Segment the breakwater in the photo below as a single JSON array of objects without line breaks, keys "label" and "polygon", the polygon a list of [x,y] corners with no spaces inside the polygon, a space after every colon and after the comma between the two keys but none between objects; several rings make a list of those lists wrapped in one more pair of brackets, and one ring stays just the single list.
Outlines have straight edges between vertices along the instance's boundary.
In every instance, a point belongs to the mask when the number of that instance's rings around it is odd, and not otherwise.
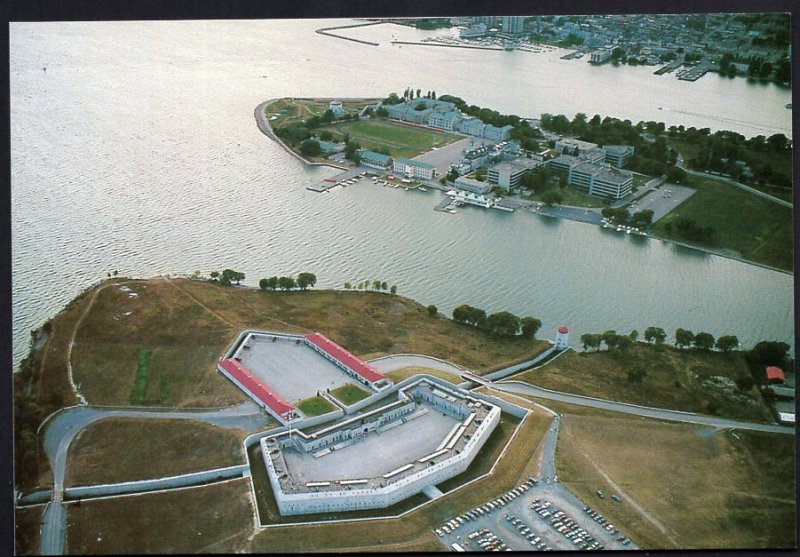
[{"label": "breakwater", "polygon": [[354,42],[374,46],[379,46],[379,43],[357,39],[336,34],[329,32],[336,30],[361,27],[377,25],[385,22],[383,21],[376,21],[378,22],[373,22],[338,26],[318,29],[314,32],[321,35],[329,36]]},{"label": "breakwater", "polygon": [[432,42],[404,41],[394,40],[393,39],[392,44],[409,45],[429,46],[472,49],[502,51],[504,48],[472,45],[452,44],[447,44]]}]

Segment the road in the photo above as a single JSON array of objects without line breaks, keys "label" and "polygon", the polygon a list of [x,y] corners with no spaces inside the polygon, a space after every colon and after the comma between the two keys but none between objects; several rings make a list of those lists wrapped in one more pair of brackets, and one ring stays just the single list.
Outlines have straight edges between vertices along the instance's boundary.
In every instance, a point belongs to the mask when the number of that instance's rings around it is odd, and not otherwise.
[{"label": "road", "polygon": [[44,441],[44,449],[53,472],[53,496],[43,516],[40,547],[42,554],[58,555],[63,553],[66,519],[63,506],[64,484],[67,457],[70,444],[80,431],[95,421],[112,417],[122,417],[152,419],[185,419],[202,421],[223,427],[244,429],[248,431],[255,431],[267,425],[270,421],[254,402],[247,401],[241,404],[223,409],[175,412],[154,410],[131,410],[100,408],[81,406],[67,409],[57,414],[46,426]]},{"label": "road", "polygon": [[464,373],[464,369],[452,363],[439,359],[427,356],[416,354],[399,354],[395,355],[386,356],[369,361],[369,364],[373,366],[376,370],[382,373],[389,372],[408,367],[419,367],[433,369],[460,376]]}]

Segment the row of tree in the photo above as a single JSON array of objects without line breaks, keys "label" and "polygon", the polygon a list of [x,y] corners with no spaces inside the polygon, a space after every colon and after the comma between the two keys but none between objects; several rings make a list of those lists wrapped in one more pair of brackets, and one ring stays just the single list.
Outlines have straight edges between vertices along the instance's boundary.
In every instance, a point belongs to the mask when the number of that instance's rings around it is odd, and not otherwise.
[{"label": "row of tree", "polygon": [[484,310],[466,304],[456,307],[453,311],[453,319],[458,322],[470,325],[487,331],[494,336],[515,336],[521,332],[523,336],[535,337],[541,326],[541,321],[533,317],[525,317],[521,318],[507,311],[503,311],[487,315]]},{"label": "row of tree", "polygon": [[628,225],[642,229],[648,228],[652,223],[653,211],[648,209],[634,213],[631,215],[626,208],[615,208],[607,207],[602,209],[601,215],[616,224]]},{"label": "row of tree", "polygon": [[[714,336],[706,332],[692,333],[692,331],[681,328],[677,328],[675,332],[675,345],[680,348],[687,348],[692,347],[702,350],[710,350],[715,347],[724,353],[728,353],[737,348],[740,340],[734,335],[724,335],[715,340]],[[600,349],[603,344],[610,350],[624,350],[637,341],[639,333],[634,329],[627,335],[622,335],[613,330],[609,330],[599,334],[593,333],[586,333],[581,336],[581,342],[584,349]],[[647,343],[660,345],[664,343],[667,336],[665,331],[659,327],[651,326],[646,328],[643,337]]]},{"label": "row of tree", "polygon": [[393,284],[390,288],[386,281],[376,280],[362,280],[354,285],[350,282],[345,282],[343,287],[347,290],[353,289],[360,290],[366,290],[370,288],[374,291],[388,291],[392,294],[397,294],[397,286]]},{"label": "row of tree", "polygon": [[313,273],[303,272],[295,278],[291,276],[275,276],[260,279],[259,286],[262,290],[275,290],[280,289],[286,291],[298,288],[303,291],[310,287],[312,287],[316,284],[317,278]]}]

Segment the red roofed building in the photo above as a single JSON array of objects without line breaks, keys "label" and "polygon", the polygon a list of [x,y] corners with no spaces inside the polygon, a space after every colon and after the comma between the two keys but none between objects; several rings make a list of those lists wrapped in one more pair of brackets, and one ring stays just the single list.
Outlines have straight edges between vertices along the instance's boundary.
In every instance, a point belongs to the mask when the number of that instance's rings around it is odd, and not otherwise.
[{"label": "red roofed building", "polygon": [[286,423],[295,410],[293,406],[284,400],[265,385],[245,367],[239,362],[233,359],[227,359],[218,362],[218,369],[243,390],[261,406],[282,423]]},{"label": "red roofed building", "polygon": [[783,384],[785,381],[785,376],[783,371],[781,368],[774,366],[770,366],[766,368],[766,378],[768,383],[776,383]]},{"label": "red roofed building", "polygon": [[320,333],[316,332],[305,336],[306,343],[319,353],[343,369],[360,382],[378,390],[392,385],[392,381],[378,372],[375,368],[359,359],[343,348]]}]

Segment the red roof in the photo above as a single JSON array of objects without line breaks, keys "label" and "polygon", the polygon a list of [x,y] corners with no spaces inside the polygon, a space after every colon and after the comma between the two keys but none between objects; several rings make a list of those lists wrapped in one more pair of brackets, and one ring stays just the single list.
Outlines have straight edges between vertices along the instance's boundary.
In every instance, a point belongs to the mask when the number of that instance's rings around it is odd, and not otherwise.
[{"label": "red roof", "polygon": [[386,378],[381,374],[374,368],[353,355],[343,348],[320,333],[316,332],[308,335],[304,338],[340,362],[371,383],[373,383]]},{"label": "red roof", "polygon": [[295,410],[293,406],[284,400],[262,383],[248,370],[240,363],[233,359],[227,359],[219,362],[219,366],[225,370],[259,400],[265,404],[279,415],[283,416],[290,411]]},{"label": "red roof", "polygon": [[775,366],[771,366],[766,368],[766,372],[767,380],[771,381],[776,380],[781,382],[785,381],[784,371],[780,368]]},{"label": "red roof", "polygon": [[564,326],[562,326],[558,328],[558,332],[564,334],[568,333],[569,331],[568,327]]}]

